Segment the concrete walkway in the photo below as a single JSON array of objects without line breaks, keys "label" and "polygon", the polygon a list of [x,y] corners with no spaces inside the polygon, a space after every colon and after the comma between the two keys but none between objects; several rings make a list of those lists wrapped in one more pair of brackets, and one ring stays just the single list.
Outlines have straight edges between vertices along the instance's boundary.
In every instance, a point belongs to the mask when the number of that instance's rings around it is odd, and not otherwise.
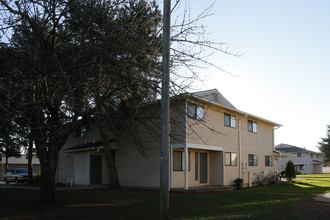
[{"label": "concrete walkway", "polygon": [[320,194],[312,199],[315,199],[313,200],[324,202],[330,202],[330,192],[328,193]]}]

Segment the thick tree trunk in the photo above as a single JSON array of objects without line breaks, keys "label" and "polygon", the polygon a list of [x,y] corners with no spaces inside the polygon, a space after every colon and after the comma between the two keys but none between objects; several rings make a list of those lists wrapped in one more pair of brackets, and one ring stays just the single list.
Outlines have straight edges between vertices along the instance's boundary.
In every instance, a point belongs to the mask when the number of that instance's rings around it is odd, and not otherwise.
[{"label": "thick tree trunk", "polygon": [[46,146],[43,143],[36,140],[35,142],[40,162],[41,170],[41,182],[40,203],[43,204],[52,204],[55,200],[55,177],[58,160],[58,156],[59,152],[57,144],[55,140],[54,139],[53,143]]},{"label": "thick tree trunk", "polygon": [[32,153],[33,149],[33,140],[31,136],[29,140],[28,155],[28,159],[27,157],[28,161],[28,183],[31,184],[33,183],[33,172],[32,165],[33,151]]},{"label": "thick tree trunk", "polygon": [[55,200],[55,173],[53,169],[49,166],[45,165],[42,165],[41,170],[41,184],[40,203],[43,204],[52,204]]}]

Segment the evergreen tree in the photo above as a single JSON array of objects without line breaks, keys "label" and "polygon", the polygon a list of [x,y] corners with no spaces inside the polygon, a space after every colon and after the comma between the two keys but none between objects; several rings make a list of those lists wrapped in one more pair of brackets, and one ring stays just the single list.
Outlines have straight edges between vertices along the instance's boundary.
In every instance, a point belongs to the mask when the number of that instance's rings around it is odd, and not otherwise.
[{"label": "evergreen tree", "polygon": [[325,138],[321,138],[321,142],[317,143],[320,145],[318,147],[321,152],[323,153],[324,159],[325,164],[328,165],[330,164],[330,125],[328,125],[327,128],[327,133]]},{"label": "evergreen tree", "polygon": [[290,181],[296,177],[296,174],[293,162],[292,161],[288,161],[287,165],[286,166],[285,172],[285,176],[288,181]]}]

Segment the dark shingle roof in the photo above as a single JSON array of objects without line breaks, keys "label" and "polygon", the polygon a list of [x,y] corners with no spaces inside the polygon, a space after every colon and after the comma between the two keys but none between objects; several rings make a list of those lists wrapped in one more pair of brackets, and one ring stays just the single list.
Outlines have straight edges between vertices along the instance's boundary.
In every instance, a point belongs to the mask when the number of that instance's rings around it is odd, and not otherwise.
[{"label": "dark shingle roof", "polygon": [[297,147],[292,145],[285,144],[281,143],[283,144],[280,144],[276,146],[275,145],[275,150],[288,153],[298,153],[305,152],[319,154],[319,153],[308,150],[304,148]]}]

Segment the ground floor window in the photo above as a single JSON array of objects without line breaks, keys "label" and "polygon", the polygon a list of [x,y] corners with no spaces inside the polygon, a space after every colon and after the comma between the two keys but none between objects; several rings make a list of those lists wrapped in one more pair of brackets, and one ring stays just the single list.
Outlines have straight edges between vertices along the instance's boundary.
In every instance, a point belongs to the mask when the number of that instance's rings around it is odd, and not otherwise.
[{"label": "ground floor window", "polygon": [[258,164],[257,155],[255,154],[249,154],[248,157],[248,162],[249,166],[258,166]]},{"label": "ground floor window", "polygon": [[237,153],[227,152],[225,154],[225,165],[228,166],[237,166]]},{"label": "ground floor window", "polygon": [[[173,151],[173,171],[184,171],[184,152],[182,151]],[[188,152],[188,169],[190,172],[190,152]]]},{"label": "ground floor window", "polygon": [[273,160],[272,156],[267,156],[266,154],[265,159],[265,166],[273,166]]}]

